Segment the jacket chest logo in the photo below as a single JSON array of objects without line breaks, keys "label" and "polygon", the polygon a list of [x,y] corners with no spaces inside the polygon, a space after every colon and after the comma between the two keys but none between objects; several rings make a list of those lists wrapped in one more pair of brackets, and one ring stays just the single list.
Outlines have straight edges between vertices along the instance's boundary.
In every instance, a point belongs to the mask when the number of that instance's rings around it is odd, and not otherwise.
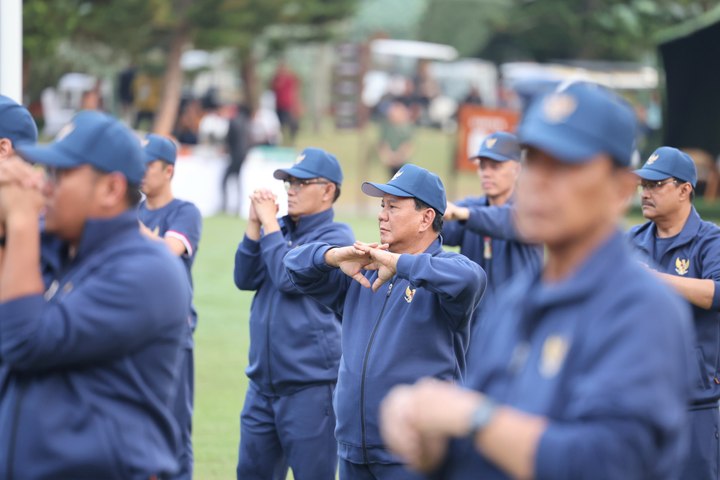
[{"label": "jacket chest logo", "polygon": [[683,276],[687,274],[690,266],[690,262],[689,259],[682,259],[678,257],[675,262],[675,270],[679,275]]},{"label": "jacket chest logo", "polygon": [[551,378],[557,375],[564,363],[569,347],[569,341],[564,336],[556,335],[550,335],[545,341],[543,345],[539,369],[540,374],[546,378]]},{"label": "jacket chest logo", "polygon": [[404,298],[407,303],[411,303],[413,299],[416,292],[416,289],[411,289],[409,285],[406,289],[405,293]]}]

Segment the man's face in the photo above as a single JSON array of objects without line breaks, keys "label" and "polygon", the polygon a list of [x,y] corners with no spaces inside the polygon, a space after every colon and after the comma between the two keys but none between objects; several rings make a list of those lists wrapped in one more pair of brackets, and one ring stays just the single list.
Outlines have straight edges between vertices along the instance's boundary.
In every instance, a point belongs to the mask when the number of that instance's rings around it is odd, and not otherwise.
[{"label": "man's face", "polygon": [[641,204],[643,216],[648,219],[653,221],[673,213],[683,204],[683,183],[677,182],[672,178],[669,178],[659,181],[640,180],[641,194]]},{"label": "man's face", "polygon": [[45,230],[57,234],[59,237],[74,243],[80,239],[86,220],[92,217],[93,208],[97,203],[98,185],[102,175],[87,164],[78,167],[67,169],[50,169],[44,192],[46,197]]},{"label": "man's face", "polygon": [[284,181],[288,197],[288,213],[290,217],[296,219],[300,217],[318,213],[328,208],[328,199],[331,202],[334,191],[329,180],[322,178],[298,179],[294,177],[290,177]]},{"label": "man's face", "polygon": [[408,251],[416,242],[422,226],[424,210],[417,210],[414,198],[400,197],[392,195],[386,194],[382,197],[381,208],[378,217],[381,243],[385,243],[389,244],[389,251],[396,252]]},{"label": "man's face", "polygon": [[517,201],[517,221],[520,232],[532,241],[547,243],[549,247],[570,243],[593,234],[599,228],[607,228],[607,224],[618,221],[632,188],[630,173],[614,168],[609,156],[599,155],[583,164],[566,164],[537,149],[529,148],[518,180]]},{"label": "man's face", "polygon": [[488,197],[493,198],[512,194],[520,169],[520,164],[516,161],[510,161],[500,162],[484,157],[476,160],[478,178],[479,176],[483,190]]},{"label": "man's face", "polygon": [[141,184],[141,191],[150,198],[156,195],[166,186],[171,183],[173,167],[167,163],[161,160],[156,160],[147,164],[146,171]]}]

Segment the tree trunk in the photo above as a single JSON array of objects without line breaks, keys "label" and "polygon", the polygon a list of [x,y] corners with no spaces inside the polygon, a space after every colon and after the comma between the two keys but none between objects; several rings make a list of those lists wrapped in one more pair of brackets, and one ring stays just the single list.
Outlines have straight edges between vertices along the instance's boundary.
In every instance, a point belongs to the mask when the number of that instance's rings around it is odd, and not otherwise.
[{"label": "tree trunk", "polygon": [[243,85],[243,103],[249,108],[251,112],[255,112],[259,105],[259,95],[257,82],[255,58],[252,52],[252,47],[248,47],[247,49],[243,48],[240,52],[241,74]]},{"label": "tree trunk", "polygon": [[166,69],[163,80],[163,88],[159,106],[155,116],[153,127],[153,132],[162,135],[171,135],[177,117],[182,89],[183,75],[180,64],[180,61],[183,49],[188,42],[190,37],[190,29],[186,26],[181,26],[173,35],[171,40]]}]

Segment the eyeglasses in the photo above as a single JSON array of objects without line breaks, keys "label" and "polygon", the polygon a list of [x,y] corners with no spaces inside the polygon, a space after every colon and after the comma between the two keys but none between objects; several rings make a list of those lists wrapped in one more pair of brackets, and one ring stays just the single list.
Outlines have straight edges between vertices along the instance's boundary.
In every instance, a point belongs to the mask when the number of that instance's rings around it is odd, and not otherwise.
[{"label": "eyeglasses", "polygon": [[287,192],[294,191],[299,191],[304,187],[308,185],[324,185],[330,183],[326,181],[301,180],[297,179],[287,180],[284,183],[285,189]]},{"label": "eyeglasses", "polygon": [[665,185],[670,183],[674,183],[679,184],[678,180],[674,178],[670,178],[665,180],[659,181],[648,181],[644,180],[640,182],[640,188],[644,190],[648,190],[653,191],[658,189]]}]

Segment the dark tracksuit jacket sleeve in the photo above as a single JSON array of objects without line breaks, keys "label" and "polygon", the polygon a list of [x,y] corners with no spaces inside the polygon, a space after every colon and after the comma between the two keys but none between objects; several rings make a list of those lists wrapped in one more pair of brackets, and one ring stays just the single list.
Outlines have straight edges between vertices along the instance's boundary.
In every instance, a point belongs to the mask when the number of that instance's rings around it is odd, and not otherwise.
[{"label": "dark tracksuit jacket sleeve", "polygon": [[[280,231],[262,237],[260,243],[263,261],[266,267],[267,275],[278,289],[284,293],[295,294],[299,294],[303,292],[293,283],[283,262],[284,258],[293,248],[287,244]],[[351,245],[354,241],[348,230],[344,229],[329,230],[323,236],[323,241],[332,245]]]},{"label": "dark tracksuit jacket sleeve", "polygon": [[341,315],[347,289],[353,280],[338,269],[327,265],[324,259],[324,255],[332,246],[323,242],[314,242],[291,250],[284,258],[284,263],[288,274],[292,282],[300,292],[310,295],[317,301]]},{"label": "dark tracksuit jacket sleeve", "polygon": [[513,241],[524,241],[520,237],[514,223],[513,214],[514,208],[510,205],[504,205],[502,206],[474,206],[469,207],[470,213],[468,220],[464,222],[466,229],[481,235],[486,235],[494,238]]},{"label": "dark tracksuit jacket sleeve", "polygon": [[413,286],[424,288],[439,295],[442,300],[440,306],[452,323],[453,329],[463,326],[468,320],[481,299],[487,284],[487,277],[484,271],[474,262],[461,255],[446,252],[435,256],[426,253],[415,255],[401,255],[397,263],[397,277],[408,279]]},{"label": "dark tracksuit jacket sleeve", "polygon": [[234,282],[238,289],[254,291],[258,289],[263,282],[266,274],[263,261],[261,255],[260,242],[252,240],[245,236],[236,250],[234,272]]},{"label": "dark tracksuit jacket sleeve", "polygon": [[715,286],[713,298],[710,310],[720,311],[720,233],[715,228],[702,237],[702,243],[703,243],[699,257],[702,263],[702,278],[712,280]]},{"label": "dark tracksuit jacket sleeve", "polygon": [[[148,318],[181,318],[189,305],[189,289],[183,289],[175,279],[168,280],[165,267],[147,268],[130,263],[121,269],[109,262],[100,268],[107,270],[84,280],[82,287],[68,293],[62,302],[46,302],[42,295],[33,295],[19,298],[0,305],[0,362],[11,365],[14,370],[39,371],[46,369],[116,360],[137,350],[160,335],[166,326],[160,323],[148,323]],[[157,295],[160,288],[171,289],[177,301],[169,306],[166,300],[171,293]],[[137,268],[143,269],[138,275]],[[167,261],[163,257],[157,261]]]}]

